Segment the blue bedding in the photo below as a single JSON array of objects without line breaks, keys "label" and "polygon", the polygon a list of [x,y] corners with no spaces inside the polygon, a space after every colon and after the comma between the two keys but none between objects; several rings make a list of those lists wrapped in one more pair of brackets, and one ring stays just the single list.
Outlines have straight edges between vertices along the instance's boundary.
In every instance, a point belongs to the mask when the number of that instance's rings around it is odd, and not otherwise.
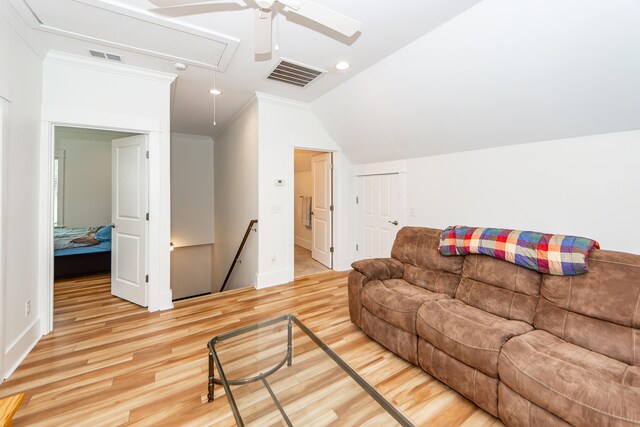
[{"label": "blue bedding", "polygon": [[101,242],[100,244],[91,246],[76,247],[72,247],[63,249],[59,249],[54,251],[54,256],[61,256],[81,254],[89,253],[106,252],[111,252],[111,241],[107,241],[105,242]]},{"label": "blue bedding", "polygon": [[[111,227],[107,226],[100,226],[98,227],[76,228],[70,228],[62,227],[54,229],[54,256],[61,256],[83,254],[88,253],[107,252],[111,252]],[[83,242],[82,243],[72,242],[72,240],[89,235],[93,233],[93,239],[99,242],[99,244]]]}]

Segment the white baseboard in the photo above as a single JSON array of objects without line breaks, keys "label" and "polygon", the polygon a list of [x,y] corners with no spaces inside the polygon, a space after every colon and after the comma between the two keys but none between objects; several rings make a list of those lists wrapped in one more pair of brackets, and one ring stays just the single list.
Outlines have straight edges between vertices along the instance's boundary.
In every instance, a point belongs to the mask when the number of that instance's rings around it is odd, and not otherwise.
[{"label": "white baseboard", "polygon": [[4,356],[4,366],[6,367],[5,372],[2,373],[4,379],[8,378],[17,368],[39,341],[42,336],[41,331],[40,318],[37,318],[16,340],[7,347]]},{"label": "white baseboard", "polygon": [[150,312],[167,310],[173,308],[172,293],[171,289],[170,291],[163,292],[156,296],[157,300],[152,304],[150,303],[148,308]]},{"label": "white baseboard", "polygon": [[282,270],[263,274],[257,274],[257,280],[256,289],[260,289],[278,285],[288,283],[293,281],[294,273],[290,270]]},{"label": "white baseboard", "polygon": [[294,244],[302,247],[308,250],[312,250],[312,245],[310,240],[295,236],[294,239]]},{"label": "white baseboard", "polygon": [[350,258],[346,259],[342,259],[340,260],[338,259],[334,259],[334,268],[332,268],[336,271],[347,271],[351,269],[351,263],[354,261]]}]

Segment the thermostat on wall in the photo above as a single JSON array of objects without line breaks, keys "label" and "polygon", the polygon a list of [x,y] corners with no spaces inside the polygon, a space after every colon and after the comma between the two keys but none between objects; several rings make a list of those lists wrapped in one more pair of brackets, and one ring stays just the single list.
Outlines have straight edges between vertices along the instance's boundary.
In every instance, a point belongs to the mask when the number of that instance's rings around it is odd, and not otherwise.
[{"label": "thermostat on wall", "polygon": [[275,181],[275,185],[278,186],[284,186],[284,180],[282,179],[276,179]]}]

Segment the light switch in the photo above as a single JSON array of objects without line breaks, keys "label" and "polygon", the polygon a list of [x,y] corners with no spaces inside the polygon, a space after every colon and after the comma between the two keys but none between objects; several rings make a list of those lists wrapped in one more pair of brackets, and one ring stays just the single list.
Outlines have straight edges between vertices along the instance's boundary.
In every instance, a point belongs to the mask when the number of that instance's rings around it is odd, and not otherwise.
[{"label": "light switch", "polygon": [[276,179],[275,182],[275,186],[284,186],[284,180],[282,179]]},{"label": "light switch", "polygon": [[280,205],[275,205],[271,207],[271,213],[274,214],[281,214],[282,212],[282,206]]}]

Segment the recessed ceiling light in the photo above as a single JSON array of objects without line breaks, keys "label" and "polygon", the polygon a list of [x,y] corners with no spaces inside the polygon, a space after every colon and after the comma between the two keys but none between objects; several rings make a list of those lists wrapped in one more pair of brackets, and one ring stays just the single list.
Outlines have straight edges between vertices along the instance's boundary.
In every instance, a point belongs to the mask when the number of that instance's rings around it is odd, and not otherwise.
[{"label": "recessed ceiling light", "polygon": [[213,95],[221,95],[222,93],[223,92],[218,89],[213,89],[209,90],[209,93]]},{"label": "recessed ceiling light", "polygon": [[341,61],[336,64],[336,69],[341,70],[346,70],[350,68],[350,64],[349,63],[345,61]]},{"label": "recessed ceiling light", "polygon": [[184,71],[187,69],[187,65],[183,63],[177,62],[174,65],[175,69],[178,71]]}]

